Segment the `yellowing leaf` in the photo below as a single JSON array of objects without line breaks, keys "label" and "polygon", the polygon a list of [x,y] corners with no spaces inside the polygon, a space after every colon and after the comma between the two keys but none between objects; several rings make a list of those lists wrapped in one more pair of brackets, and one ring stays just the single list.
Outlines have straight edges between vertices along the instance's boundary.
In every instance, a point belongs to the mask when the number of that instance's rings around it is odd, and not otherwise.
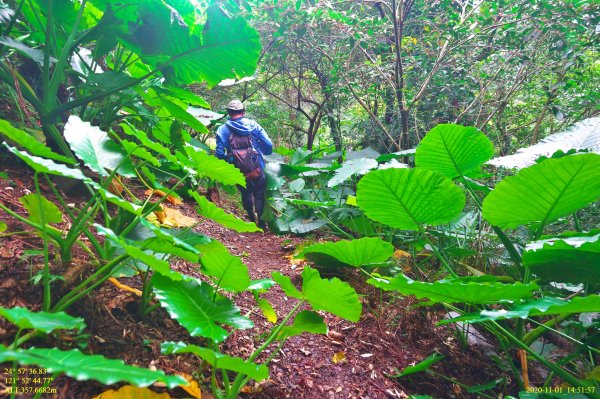
[{"label": "yellowing leaf", "polygon": [[202,399],[202,393],[197,381],[194,380],[193,377],[188,374],[182,373],[176,373],[179,375],[183,377],[189,383],[186,385],[180,385],[181,388],[185,390],[188,394],[198,399]]},{"label": "yellowing leaf", "polygon": [[116,391],[114,390],[108,390],[91,399],[172,399],[171,396],[166,393],[157,393],[147,388],[141,388],[129,385],[123,387]]},{"label": "yellowing leaf", "polygon": [[146,218],[151,222],[166,227],[191,227],[195,226],[199,222],[195,219],[184,215],[178,210],[173,209],[165,206],[161,206],[161,210],[155,210],[152,215],[150,215]]},{"label": "yellowing leaf", "polygon": [[110,276],[109,281],[112,283],[118,288],[125,291],[131,292],[138,296],[142,296],[142,291],[121,283],[115,278]]},{"label": "yellowing leaf", "polygon": [[411,256],[411,254],[406,251],[404,251],[399,249],[395,250],[395,251],[393,256],[397,259],[406,258],[408,257],[409,259]]},{"label": "yellowing leaf", "polygon": [[296,258],[295,259],[293,255],[287,255],[283,257],[288,259],[292,269],[294,269],[299,266],[305,266],[306,264],[306,260],[304,259],[300,259]]},{"label": "yellowing leaf", "polygon": [[149,189],[144,192],[145,195],[150,196],[156,196],[161,197],[161,198],[166,196],[166,200],[170,202],[171,204],[176,205],[182,204],[183,202],[181,199],[172,195],[165,195],[167,194],[160,190],[155,190]]},{"label": "yellowing leaf", "polygon": [[124,189],[124,188],[121,181],[118,177],[114,177],[109,183],[108,188],[107,186],[108,191],[114,194],[119,196],[123,193]]},{"label": "yellowing leaf", "polygon": [[346,357],[344,352],[335,352],[332,358],[333,363],[338,364],[336,363],[340,363],[346,361]]},{"label": "yellowing leaf", "polygon": [[596,367],[586,374],[586,379],[598,381],[600,381],[600,366],[596,366]]},{"label": "yellowing leaf", "polygon": [[347,204],[353,206],[357,206],[356,196],[349,195],[347,198],[346,203]]},{"label": "yellowing leaf", "polygon": [[257,298],[257,303],[262,311],[264,316],[266,317],[268,321],[274,324],[277,322],[278,318],[276,313],[274,309],[270,303],[266,300],[262,298]]}]

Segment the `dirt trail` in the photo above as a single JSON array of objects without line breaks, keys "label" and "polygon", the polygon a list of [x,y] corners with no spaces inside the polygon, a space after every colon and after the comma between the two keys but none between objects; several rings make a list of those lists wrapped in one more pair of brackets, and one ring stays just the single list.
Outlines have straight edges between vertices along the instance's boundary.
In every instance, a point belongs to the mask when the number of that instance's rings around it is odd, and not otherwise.
[{"label": "dirt trail", "polygon": [[[414,354],[399,341],[393,326],[385,326],[386,319],[377,320],[369,311],[369,301],[363,296],[363,316],[360,322],[355,324],[323,312],[330,331],[329,335],[303,334],[289,339],[270,365],[270,380],[257,385],[252,398],[396,398],[405,397],[398,385],[384,376],[387,372],[393,374],[396,367],[401,368],[413,359]],[[200,227],[200,231],[222,241],[234,255],[241,256],[253,279],[270,278],[272,271],[279,271],[289,277],[300,287],[303,264],[294,264],[288,259],[302,239],[292,236],[278,236],[271,233],[254,233],[238,234],[208,221]],[[258,335],[257,330],[239,331],[227,342],[227,351],[242,356],[247,356],[257,345],[253,338]],[[273,287],[266,296],[276,310],[280,319],[296,304],[295,299],[286,297],[280,287]],[[260,333],[272,327],[257,310],[252,317]],[[237,303],[245,312],[255,305],[249,296],[243,296]],[[362,285],[353,272],[345,276]],[[336,354],[341,361],[335,363],[333,359]]]},{"label": "dirt trail", "polygon": [[[426,377],[404,381],[402,386],[387,375],[425,357],[436,351],[456,357],[455,345],[447,332],[433,326],[435,317],[422,309],[408,310],[411,300],[382,300],[379,291],[364,283],[364,279],[353,271],[344,271],[340,277],[354,286],[361,297],[363,315],[357,324],[323,313],[330,331],[328,335],[305,334],[289,339],[270,364],[270,379],[247,389],[244,397],[260,399],[275,398],[309,399],[332,398],[382,399],[407,397],[406,392],[430,393],[444,398],[453,385]],[[65,335],[29,343],[41,347],[57,346],[66,349],[81,347],[89,352],[122,359],[129,364],[162,369],[168,373],[181,372],[192,374],[198,370],[199,362],[192,356],[165,356],[160,354],[160,343],[166,341],[184,341],[201,344],[202,340],[193,338],[160,308],[144,320],[138,319],[135,310],[139,300],[133,293],[121,290],[107,282],[91,296],[84,298],[69,309],[70,314],[85,318],[87,326],[84,337]],[[195,230],[220,240],[248,266],[252,279],[269,278],[273,271],[281,271],[300,287],[303,265],[291,264],[289,256],[302,241],[300,237],[275,235],[270,233],[238,233],[206,219]],[[41,290],[29,282],[31,275],[39,270],[42,257],[27,255],[27,251],[41,248],[41,240],[34,234],[0,236],[0,305],[5,307],[24,306],[33,310],[40,310]],[[272,326],[256,307],[250,293],[244,293],[234,300],[244,314],[249,312],[256,328],[235,332],[222,347],[223,352],[245,358],[263,342],[266,333]],[[21,215],[26,213],[17,199],[33,188],[30,171],[21,166],[0,162],[0,168],[9,178],[0,178],[0,201]],[[80,382],[60,376],[52,385],[57,388],[57,394],[46,396],[59,399],[92,398],[108,388],[94,381]],[[287,298],[279,287],[274,287],[265,296],[275,308],[280,319],[294,306],[296,300]],[[464,354],[459,367],[456,361],[448,365],[449,373],[460,377],[478,375],[481,371]],[[15,327],[0,318],[0,344],[9,345],[16,332]],[[180,260],[170,265],[184,274],[199,276],[197,266]],[[0,221],[6,222],[10,231],[28,230],[21,224],[0,210]],[[185,203],[176,207],[186,215],[196,217],[193,205]],[[139,277],[120,280],[133,287],[142,288]],[[188,397],[181,389],[172,392],[173,397]],[[74,254],[76,261],[85,264],[86,258],[81,254]],[[231,212],[237,212],[231,204],[220,203]],[[72,197],[68,200],[78,206],[81,201]],[[469,397],[463,392],[455,392],[455,397]],[[52,199],[50,191],[43,194]],[[334,362],[334,355],[341,361]]]}]

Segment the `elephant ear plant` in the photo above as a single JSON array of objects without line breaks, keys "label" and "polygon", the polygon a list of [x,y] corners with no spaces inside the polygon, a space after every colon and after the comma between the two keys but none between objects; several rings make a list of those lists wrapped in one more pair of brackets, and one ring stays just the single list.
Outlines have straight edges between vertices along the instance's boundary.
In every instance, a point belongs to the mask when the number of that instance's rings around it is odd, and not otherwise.
[{"label": "elephant ear plant", "polygon": [[[356,199],[358,207],[372,220],[402,230],[413,231],[418,242],[424,242],[443,267],[442,271],[428,272],[434,281],[418,281],[404,274],[386,276],[374,273],[364,258],[365,265],[353,264],[352,259],[363,251],[363,246],[343,244],[343,252],[334,247],[342,244],[321,244],[304,250],[304,256],[320,264],[334,264],[359,267],[369,276],[369,283],[384,290],[417,297],[444,306],[459,316],[443,320],[439,324],[464,323],[478,323],[497,339],[520,388],[526,388],[523,372],[513,361],[513,354],[520,354],[522,364],[528,358],[535,360],[570,386],[583,388],[588,397],[597,398],[598,381],[593,378],[594,359],[598,359],[600,352],[594,344],[594,329],[578,339],[569,336],[564,329],[576,322],[571,316],[597,313],[600,309],[600,301],[598,280],[600,260],[598,231],[556,231],[566,224],[556,224],[552,222],[573,216],[576,228],[579,224],[575,213],[600,199],[600,154],[579,154],[544,160],[503,179],[492,190],[476,180],[482,179],[481,166],[493,156],[493,147],[488,138],[475,128],[453,125],[438,125],[427,134],[415,152],[415,169],[390,169],[371,171],[358,182]],[[505,269],[509,276],[498,276],[453,259],[452,252],[443,245],[451,239],[444,225],[460,217],[465,204],[487,222],[505,249],[495,256],[507,256],[511,263]],[[561,361],[550,361],[534,349],[547,334],[559,334],[578,348]],[[481,221],[478,235],[486,238],[488,247],[494,248],[493,236],[485,233]],[[525,243],[508,229],[518,229],[521,237],[529,232]],[[553,381],[550,377],[543,385],[548,388]],[[565,291],[560,287],[572,288],[576,294]],[[435,281],[440,274],[445,274],[444,278]]]},{"label": "elephant ear plant", "polygon": [[[145,303],[151,301],[150,274],[176,280],[183,278],[170,269],[169,259],[177,256],[196,263],[200,255],[196,245],[211,241],[205,237],[184,232],[168,232],[150,225],[145,221],[178,186],[210,179],[226,184],[244,184],[244,178],[234,167],[207,154],[203,149],[186,144],[189,134],[184,127],[206,133],[206,129],[186,111],[188,104],[207,107],[207,102],[179,86],[204,81],[211,87],[221,80],[254,74],[260,50],[259,35],[242,18],[231,18],[216,5],[203,9],[192,7],[185,1],[167,5],[162,0],[113,2],[98,0],[71,1],[67,0],[13,2],[15,9],[4,13],[0,31],[0,77],[3,87],[16,94],[21,109],[41,127],[41,131],[18,129],[8,121],[0,120],[0,135],[7,150],[34,171],[35,191],[20,199],[29,215],[25,216],[0,203],[1,209],[33,229],[42,239],[44,259],[40,280],[43,287],[42,311],[36,316],[11,315],[8,309],[2,314],[21,328],[31,330],[25,335],[18,334],[13,345],[0,348],[0,361],[12,361],[24,365],[33,364],[80,379],[93,378],[108,384],[124,380],[143,387],[159,379],[171,387],[182,380],[139,369],[131,369],[119,362],[56,349],[20,349],[29,338],[52,332],[42,325],[55,317],[57,322],[65,317],[62,313],[76,301],[92,292],[112,276],[131,266],[143,275]],[[55,269],[74,270],[74,247],[86,254],[88,266],[80,280],[67,281],[59,298],[52,288]],[[156,202],[138,198],[121,182],[121,178],[137,178],[150,189],[163,189],[166,195]],[[72,208],[55,183],[57,178],[78,181],[85,199],[83,205]],[[199,212],[236,228],[254,232],[258,229],[219,212],[198,197]],[[161,185],[161,176],[176,177],[174,188],[168,189]],[[141,238],[134,236],[143,228],[152,235]],[[41,193],[45,184],[53,193]]]},{"label": "elephant ear plant", "polygon": [[[222,244],[214,242],[199,247],[203,254],[200,260],[203,272],[208,278],[208,282],[185,276],[179,281],[157,274],[153,278],[154,292],[160,303],[172,317],[188,330],[190,335],[206,338],[206,347],[180,342],[166,342],[161,345],[164,354],[192,353],[211,366],[210,380],[213,394],[218,398],[236,399],[242,388],[252,379],[259,381],[267,379],[269,374],[267,365],[277,354],[287,338],[306,332],[324,334],[328,331],[325,321],[317,311],[324,311],[351,321],[357,321],[361,313],[361,304],[355,291],[350,285],[337,279],[322,279],[316,270],[306,267],[302,274],[302,290],[297,289],[288,277],[278,272],[272,273],[273,280],[250,281],[246,266],[236,257],[232,256]],[[220,294],[223,289],[237,294],[247,291],[254,292],[258,305],[267,319],[274,324],[262,342],[246,360],[221,353],[219,348],[237,329],[249,329],[255,326],[250,319],[242,315],[229,298]],[[287,297],[296,299],[296,303],[290,311],[279,319],[274,309],[264,298],[258,298],[260,294],[277,282]],[[266,359],[258,363],[257,358],[269,348],[270,354]],[[227,330],[222,325],[230,326]]]},{"label": "elephant ear plant", "polygon": [[[101,0],[70,1],[63,0],[50,1],[16,1],[17,8],[0,30],[0,80],[31,105],[40,118],[44,136],[66,155],[73,156],[61,133],[60,125],[67,112],[87,112],[94,104],[112,110],[112,115],[102,117],[103,121],[112,121],[125,104],[117,102],[109,104],[101,102],[112,95],[114,99],[155,77],[164,77],[170,84],[182,85],[205,81],[212,86],[224,79],[253,74],[260,51],[259,35],[240,18],[229,18],[217,5],[202,11],[181,2],[168,5],[160,0],[112,2]],[[207,24],[201,25],[197,15],[206,10]],[[66,94],[66,87],[72,87],[74,98]],[[35,81],[27,80],[31,74],[39,76]],[[23,57],[31,61],[26,64],[20,62]],[[27,70],[20,69],[20,64],[27,65]],[[219,63],[215,64],[213,60],[219,58]],[[113,70],[106,70],[109,64]],[[92,111],[88,115],[98,115]]]},{"label": "elephant ear plant", "polygon": [[35,365],[46,371],[37,375],[44,384],[35,387],[35,392],[22,391],[29,388],[17,384],[21,375],[16,366],[9,368],[12,378],[7,378],[12,384],[6,392],[13,398],[21,397],[25,393],[31,393],[35,399],[57,392],[49,386],[56,377],[63,374],[81,381],[88,380],[95,380],[107,385],[119,382],[125,382],[142,387],[158,382],[164,383],[169,388],[188,384],[181,376],[166,376],[164,372],[151,370],[124,364],[121,360],[109,359],[99,355],[87,355],[76,349],[68,350],[61,350],[57,348],[33,348],[23,349],[19,347],[33,335],[39,333],[49,334],[61,330],[73,330],[80,331],[86,326],[83,319],[74,317],[62,312],[51,313],[45,312],[33,312],[25,308],[18,307],[7,309],[0,306],[0,316],[6,319],[17,327],[18,331],[12,344],[7,347],[0,344],[0,363],[10,362],[23,365]]}]

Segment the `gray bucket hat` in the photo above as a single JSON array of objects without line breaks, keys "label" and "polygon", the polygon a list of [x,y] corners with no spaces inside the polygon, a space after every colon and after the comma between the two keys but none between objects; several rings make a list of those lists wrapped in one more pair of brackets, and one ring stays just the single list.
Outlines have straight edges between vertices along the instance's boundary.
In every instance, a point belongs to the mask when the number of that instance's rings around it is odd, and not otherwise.
[{"label": "gray bucket hat", "polygon": [[227,104],[226,109],[226,110],[231,111],[242,111],[244,110],[244,106],[242,102],[240,100],[234,99]]}]

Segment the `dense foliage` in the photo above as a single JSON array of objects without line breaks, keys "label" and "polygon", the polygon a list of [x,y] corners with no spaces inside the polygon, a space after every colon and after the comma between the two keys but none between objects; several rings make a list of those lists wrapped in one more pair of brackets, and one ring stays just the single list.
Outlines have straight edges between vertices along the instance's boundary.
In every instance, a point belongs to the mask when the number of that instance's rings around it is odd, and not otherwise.
[{"label": "dense foliage", "polygon": [[[528,385],[522,369],[530,360],[547,370],[545,389],[561,385],[592,398],[599,397],[600,232],[597,201],[600,197],[599,98],[598,26],[600,16],[591,1],[523,0],[518,2],[393,0],[377,2],[249,1],[207,5],[183,1],[24,1],[0,2],[0,75],[3,102],[18,110],[0,119],[3,151],[34,171],[34,188],[20,199],[27,216],[1,203],[2,215],[20,221],[42,239],[43,269],[35,278],[44,296],[39,310],[0,307],[0,315],[19,328],[11,343],[0,346],[0,361],[37,366],[81,380],[94,379],[108,385],[120,380],[142,388],[158,381],[169,387],[186,384],[183,378],[70,349],[30,347],[27,341],[61,330],[83,331],[86,321],[67,314],[72,305],[113,277],[139,276],[142,286],[139,309],[142,319],[160,306],[204,346],[189,342],[164,342],[160,349],[168,356],[190,352],[211,366],[210,389],[216,397],[235,398],[250,380],[267,380],[275,350],[265,359],[266,349],[302,333],[327,334],[323,311],[356,323],[363,309],[355,289],[345,281],[320,276],[346,268],[359,269],[368,283],[393,297],[410,294],[449,316],[438,324],[452,326],[466,344],[469,328],[481,330],[499,349],[489,358],[496,363],[499,378],[475,392],[523,394]],[[238,95],[280,146],[278,153],[268,158],[267,172],[271,206],[266,217],[274,231],[306,234],[319,229],[344,239],[304,246],[296,255],[316,265],[303,269],[300,289],[285,275],[274,271],[270,279],[252,281],[245,264],[216,239],[195,232],[183,223],[166,227],[168,202],[193,201],[199,214],[237,232],[255,232],[261,229],[228,213],[200,194],[208,187],[245,185],[244,176],[233,166],[210,155],[209,127],[223,115],[208,111],[212,104],[217,110],[233,95]],[[246,359],[221,353],[222,344],[237,330],[254,328],[253,322],[234,304],[237,296],[248,292],[272,327]],[[55,268],[74,269],[74,247],[89,257],[89,273],[57,290]],[[263,294],[277,284],[295,304],[281,319]],[[86,205],[75,210],[63,195],[64,181],[75,182],[88,196]],[[537,349],[549,335],[559,335],[569,343],[558,360]],[[195,264],[201,279],[185,275],[170,267],[176,258]],[[126,185],[133,178],[150,190],[147,197],[136,196]],[[426,370],[441,359],[435,356],[398,377]],[[405,250],[410,260],[403,265],[394,254]],[[491,158],[522,148],[515,157]],[[41,185],[47,186],[53,195],[45,198]],[[8,227],[0,219],[0,233]]]}]

